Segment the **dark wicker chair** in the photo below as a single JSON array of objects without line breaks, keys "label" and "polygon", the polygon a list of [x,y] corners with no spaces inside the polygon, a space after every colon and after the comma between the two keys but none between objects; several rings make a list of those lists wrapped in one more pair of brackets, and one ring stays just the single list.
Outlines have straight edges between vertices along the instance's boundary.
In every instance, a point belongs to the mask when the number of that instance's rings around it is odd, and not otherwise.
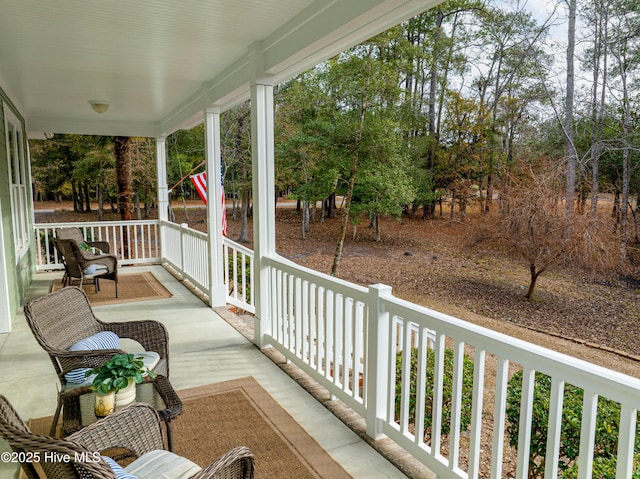
[{"label": "dark wicker chair", "polygon": [[[71,277],[80,279],[81,284],[84,276],[83,271],[90,266],[97,266],[107,269],[98,275],[94,275],[91,279],[95,279],[96,290],[99,289],[98,277],[111,280],[115,282],[116,297],[118,296],[118,270],[117,257],[110,253],[110,246],[108,242],[104,241],[86,241],[84,238],[80,229],[76,227],[70,227],[68,228],[61,228],[56,231],[56,235],[57,241],[53,241],[55,246],[63,256],[66,272],[64,277],[69,279],[69,285]],[[83,248],[85,244],[93,248],[97,248],[101,250],[102,254],[95,254]],[[70,273],[72,262],[78,263],[74,265],[73,275]],[[60,250],[64,247],[64,251]]]},{"label": "dark wicker chair", "polygon": [[124,322],[102,322],[94,314],[86,295],[82,289],[73,286],[64,288],[31,301],[25,305],[24,310],[26,320],[37,341],[48,354],[61,383],[61,389],[52,427],[52,435],[61,411],[63,394],[72,386],[66,383],[65,373],[80,368],[93,368],[103,365],[111,356],[125,352],[117,349],[69,351],[69,347],[80,340],[102,331],[111,331],[121,338],[127,338],[137,341],[145,350],[159,353],[159,362],[154,368],[154,372],[169,377],[168,332],[163,324],[153,320],[143,320]]},{"label": "dark wicker chair", "polygon": [[[117,261],[111,257],[101,259],[101,263],[82,263],[79,256],[77,247],[74,241],[57,238],[52,238],[52,241],[62,260],[65,267],[65,271],[62,282],[63,287],[67,285],[71,285],[74,279],[79,281],[79,287],[82,288],[85,280],[93,280],[95,291],[99,292],[99,279],[103,278],[115,281],[115,287],[116,297],[118,297],[117,266]],[[92,264],[96,265],[96,271],[90,274],[85,272],[85,269]],[[105,262],[110,264],[110,266],[104,266]]]},{"label": "dark wicker chair", "polygon": [[[162,430],[157,412],[151,406],[141,403],[134,403],[63,439],[33,434],[20,418],[13,407],[4,396],[0,395],[0,436],[6,440],[18,457],[25,460],[20,464],[29,479],[40,479],[36,469],[42,468],[48,479],[86,479],[91,478],[112,479],[116,477],[111,468],[105,461],[100,459],[96,453],[106,454],[109,449],[117,450],[119,455],[137,458],[148,452],[163,450]],[[254,456],[247,447],[236,447],[190,477],[190,479],[252,479],[254,470]],[[183,463],[185,459],[167,452],[156,452],[160,460],[167,464]],[[37,466],[30,460],[38,459]],[[54,456],[60,460],[51,460]]]}]

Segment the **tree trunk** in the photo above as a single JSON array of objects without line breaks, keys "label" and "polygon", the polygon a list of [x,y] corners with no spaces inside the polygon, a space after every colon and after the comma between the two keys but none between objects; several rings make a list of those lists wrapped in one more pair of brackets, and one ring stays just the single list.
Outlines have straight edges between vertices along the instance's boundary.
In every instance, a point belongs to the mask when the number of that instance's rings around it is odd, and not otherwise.
[{"label": "tree trunk", "polygon": [[240,243],[245,243],[245,244],[249,242],[248,235],[248,222],[249,200],[249,191],[243,191],[242,193],[240,215],[240,231],[238,241]]},{"label": "tree trunk", "polygon": [[72,188],[73,202],[73,208],[74,212],[81,212],[82,210],[82,204],[78,202],[80,201],[80,195],[77,188],[76,189],[76,184],[73,180],[71,183]]},{"label": "tree trunk", "polygon": [[[442,10],[437,10],[436,17],[435,33],[433,41],[433,53],[430,71],[429,99],[428,118],[428,144],[427,163],[426,167],[429,172],[433,172],[435,167],[436,123],[436,108],[437,66],[439,56],[440,44],[441,28],[444,17]],[[433,199],[423,205],[423,218],[432,218],[434,209]]]},{"label": "tree trunk", "polygon": [[140,198],[138,194],[135,194],[135,207],[137,221],[142,219],[142,216],[140,204]]},{"label": "tree trunk", "polygon": [[87,213],[91,213],[90,197],[88,184],[85,183],[84,188],[84,192],[85,206],[84,211]]},{"label": "tree trunk", "polygon": [[355,183],[355,179],[358,163],[358,153],[356,151],[352,162],[347,191],[343,202],[344,206],[343,214],[340,231],[331,271],[331,276],[336,276],[337,271],[340,261],[350,217],[350,207]]},{"label": "tree trunk", "polygon": [[103,190],[101,185],[100,184],[97,188],[98,210],[98,221],[103,221],[104,219],[104,205]]},{"label": "tree trunk", "polygon": [[301,236],[303,240],[306,240],[306,234],[309,230],[309,204],[306,200],[301,202],[301,211],[302,215],[301,222]]},{"label": "tree trunk", "polygon": [[118,192],[118,206],[122,220],[128,221],[132,219],[132,209],[131,174],[131,153],[130,149],[131,141],[130,137],[114,137],[114,146],[116,162],[116,169]]},{"label": "tree trunk", "polygon": [[[350,217],[350,208],[355,185],[356,174],[358,169],[359,157],[359,146],[363,136],[365,113],[367,108],[364,99],[361,105],[358,131],[356,133],[354,149],[354,154],[351,166],[347,190],[343,203],[343,215],[339,237],[337,244],[331,271],[331,276],[336,276],[340,261]],[[335,201],[335,193],[332,200]]]},{"label": "tree trunk", "polygon": [[[117,137],[113,138],[116,163],[116,171],[118,190],[118,207],[120,211],[120,216],[123,221],[128,221],[132,220],[132,193],[130,188],[131,178],[131,165],[132,165],[130,148],[131,144],[131,137]],[[122,248],[122,256],[126,258],[129,254],[129,247],[127,235],[123,235]]]},{"label": "tree trunk", "polygon": [[567,161],[566,184],[566,210],[568,215],[572,215],[574,207],[574,196],[576,180],[576,173],[577,153],[574,141],[574,119],[573,115],[574,105],[574,79],[575,75],[574,68],[575,35],[576,13],[577,0],[569,0],[568,35],[567,60],[566,91],[565,122],[565,138]]},{"label": "tree trunk", "polygon": [[525,296],[527,300],[531,300],[532,299],[537,280],[539,276],[543,271],[544,270],[536,271],[536,267],[535,264],[531,264],[530,267],[530,284],[526,295]]}]

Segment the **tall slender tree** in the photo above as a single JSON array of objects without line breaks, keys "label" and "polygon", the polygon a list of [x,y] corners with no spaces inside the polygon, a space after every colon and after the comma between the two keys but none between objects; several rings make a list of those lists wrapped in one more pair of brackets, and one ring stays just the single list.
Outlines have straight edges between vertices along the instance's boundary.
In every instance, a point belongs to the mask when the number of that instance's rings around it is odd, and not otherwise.
[{"label": "tall slender tree", "polygon": [[576,173],[577,153],[574,140],[574,95],[575,73],[575,53],[576,31],[576,18],[577,0],[567,0],[568,6],[568,31],[566,61],[567,68],[566,81],[565,122],[564,128],[566,143],[566,210],[568,215],[572,215],[574,208],[574,198],[576,183]]}]

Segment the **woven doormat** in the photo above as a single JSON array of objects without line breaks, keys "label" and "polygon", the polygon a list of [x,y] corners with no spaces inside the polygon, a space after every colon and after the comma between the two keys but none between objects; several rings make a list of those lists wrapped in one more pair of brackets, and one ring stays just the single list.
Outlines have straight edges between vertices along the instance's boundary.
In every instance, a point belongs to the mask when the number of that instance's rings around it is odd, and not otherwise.
[{"label": "woven doormat", "polygon": [[[96,292],[93,280],[83,284],[83,289],[92,306],[115,304],[140,301],[146,301],[171,297],[172,295],[151,272],[144,272],[140,273],[118,274],[118,298],[116,298],[115,291],[115,282],[107,279],[100,279],[99,284],[100,290]],[[55,291],[62,288],[62,279],[53,280],[51,291]],[[77,285],[76,281],[73,285]]]}]

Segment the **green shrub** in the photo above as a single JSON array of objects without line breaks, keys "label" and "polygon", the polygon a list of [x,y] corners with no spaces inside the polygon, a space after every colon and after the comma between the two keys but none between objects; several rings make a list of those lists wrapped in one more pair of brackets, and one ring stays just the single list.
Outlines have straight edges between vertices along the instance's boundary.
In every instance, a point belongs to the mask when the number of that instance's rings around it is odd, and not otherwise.
[{"label": "green shrub", "polygon": [[[454,353],[452,349],[446,349],[444,356],[443,401],[443,413],[441,433],[445,435],[450,433]],[[473,374],[474,366],[472,360],[465,355],[463,365],[462,405],[460,430],[466,430],[471,422],[471,415],[473,384]],[[431,437],[432,417],[435,351],[429,348],[427,352],[427,360],[425,390],[425,416],[424,420],[425,432]],[[411,362],[409,394],[409,422],[415,422],[418,361],[418,352],[417,348],[411,348]],[[401,404],[401,380],[403,357],[403,351],[396,354],[396,386],[395,405],[396,421],[399,417]]]},{"label": "green shrub", "polygon": [[[531,432],[531,443],[529,463],[529,478],[543,477],[544,473],[551,386],[551,377],[536,371],[535,377]],[[567,474],[574,467],[579,454],[580,432],[583,401],[583,389],[565,383],[562,418],[559,471]],[[597,465],[604,471],[611,466],[611,459],[615,467],[620,417],[620,404],[606,398],[599,397],[596,424],[594,459],[594,469]],[[506,431],[511,446],[517,448],[522,385],[522,371],[518,371],[509,381],[506,412],[508,421]],[[637,425],[635,450],[640,449],[640,424]],[[609,477],[603,471],[603,475],[593,475],[593,477],[604,478]]]},{"label": "green shrub", "polygon": [[[599,456],[594,458],[593,465],[592,477],[599,479],[616,479],[616,457],[606,457]],[[576,462],[566,470],[562,476],[562,479],[577,479],[578,475],[578,464]],[[637,454],[634,458],[634,470],[630,479],[640,479],[640,458]]]}]

